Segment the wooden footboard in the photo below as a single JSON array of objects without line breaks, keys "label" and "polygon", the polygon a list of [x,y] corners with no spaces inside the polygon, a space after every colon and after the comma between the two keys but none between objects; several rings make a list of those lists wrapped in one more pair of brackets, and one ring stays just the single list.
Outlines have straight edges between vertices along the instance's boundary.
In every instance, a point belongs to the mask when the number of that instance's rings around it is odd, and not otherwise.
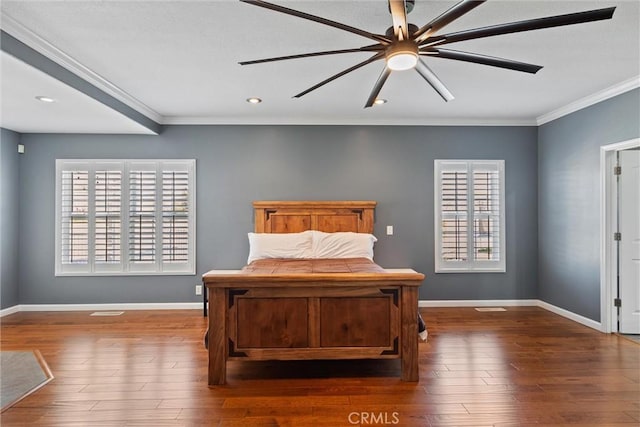
[{"label": "wooden footboard", "polygon": [[209,385],[225,384],[226,360],[298,360],[321,359],[401,359],[403,381],[418,381],[417,347],[418,343],[417,290],[424,276],[409,269],[395,273],[390,272],[382,278],[365,280],[351,274],[347,280],[344,275],[316,275],[305,278],[290,279],[276,278],[256,280],[236,274],[209,272],[202,278],[209,291]]}]

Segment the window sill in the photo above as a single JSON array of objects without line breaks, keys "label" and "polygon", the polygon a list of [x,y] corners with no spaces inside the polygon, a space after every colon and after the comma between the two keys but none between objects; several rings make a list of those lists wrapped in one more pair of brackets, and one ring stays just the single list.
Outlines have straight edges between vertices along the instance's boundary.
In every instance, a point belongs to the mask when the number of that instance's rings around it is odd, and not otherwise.
[{"label": "window sill", "polygon": [[91,272],[93,273],[85,272],[56,272],[54,277],[111,277],[134,276],[195,276],[197,272],[193,271],[189,271],[187,272]]},{"label": "window sill", "polygon": [[483,268],[445,268],[435,269],[435,274],[446,273],[506,273],[506,269],[502,268],[495,269]]}]

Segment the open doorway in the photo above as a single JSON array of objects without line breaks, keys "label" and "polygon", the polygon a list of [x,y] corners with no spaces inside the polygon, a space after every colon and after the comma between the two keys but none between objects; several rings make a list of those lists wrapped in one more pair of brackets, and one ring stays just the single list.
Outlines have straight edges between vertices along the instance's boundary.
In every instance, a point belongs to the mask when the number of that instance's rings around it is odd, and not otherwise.
[{"label": "open doorway", "polygon": [[601,147],[600,165],[601,177],[601,331],[606,332],[620,332],[640,339],[640,138]]}]

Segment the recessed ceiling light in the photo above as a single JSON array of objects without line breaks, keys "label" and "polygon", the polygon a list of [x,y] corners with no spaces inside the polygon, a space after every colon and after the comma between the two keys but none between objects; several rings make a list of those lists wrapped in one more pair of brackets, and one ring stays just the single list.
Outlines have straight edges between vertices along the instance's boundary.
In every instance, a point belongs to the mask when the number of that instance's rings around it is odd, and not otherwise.
[{"label": "recessed ceiling light", "polygon": [[258,104],[262,102],[263,101],[259,98],[255,97],[252,97],[247,99],[246,98],[246,102],[253,104]]},{"label": "recessed ceiling light", "polygon": [[381,105],[387,103],[387,101],[386,99],[378,98],[374,101],[374,105]]},{"label": "recessed ceiling light", "polygon": [[52,103],[56,101],[52,98],[44,96],[36,96],[35,98],[40,101],[43,102],[48,103]]}]

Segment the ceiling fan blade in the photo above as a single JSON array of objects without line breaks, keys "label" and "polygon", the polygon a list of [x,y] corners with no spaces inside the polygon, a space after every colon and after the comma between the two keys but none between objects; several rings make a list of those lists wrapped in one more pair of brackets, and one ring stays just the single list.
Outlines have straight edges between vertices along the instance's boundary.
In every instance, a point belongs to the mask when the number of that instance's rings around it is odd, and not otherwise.
[{"label": "ceiling fan blade", "polygon": [[415,70],[437,91],[444,100],[448,102],[455,98],[428,66],[419,58]]},{"label": "ceiling fan blade", "polygon": [[480,64],[497,67],[534,74],[542,68],[542,66],[515,61],[501,58],[478,54],[454,50],[437,48],[433,48],[428,51],[422,52],[419,53],[435,57],[450,59],[463,61]]},{"label": "ceiling fan blade", "polygon": [[381,90],[387,79],[391,73],[391,69],[385,66],[382,72],[374,86],[366,103],[364,108],[368,108],[373,106],[374,102],[377,98]]},{"label": "ceiling fan blade", "polygon": [[246,61],[239,62],[240,65],[250,65],[254,64],[278,61],[285,60],[319,56],[339,54],[345,53],[364,52],[379,51],[384,50],[384,45],[377,44],[359,48],[313,52],[309,53],[292,55],[277,57],[268,58],[256,60]]},{"label": "ceiling fan blade", "polygon": [[477,1],[463,0],[458,3],[439,16],[423,26],[414,34],[416,41],[419,43],[425,40],[430,34],[434,33],[465,14],[486,1],[486,0]]},{"label": "ceiling fan blade", "polygon": [[327,19],[288,8],[260,0],[239,0],[242,2],[265,8],[301,18],[313,21],[349,32],[387,44],[391,43],[391,40],[384,36],[368,32],[360,29]]},{"label": "ceiling fan blade", "polygon": [[293,96],[296,98],[299,98],[320,87],[334,80],[368,64],[380,59],[384,57],[384,53],[382,52],[376,54],[368,59],[357,64],[334,75],[321,82],[298,94]]},{"label": "ceiling fan blade", "polygon": [[611,6],[610,8],[599,9],[575,13],[547,17],[490,26],[430,37],[425,42],[431,45],[435,45],[462,41],[518,32],[534,30],[603,20],[611,18],[616,8]]},{"label": "ceiling fan blade", "polygon": [[[398,39],[403,40],[408,39],[408,28],[406,12],[406,5],[405,0],[388,0],[389,6],[390,11],[392,16],[394,33]],[[401,32],[402,36],[399,35]]]}]

